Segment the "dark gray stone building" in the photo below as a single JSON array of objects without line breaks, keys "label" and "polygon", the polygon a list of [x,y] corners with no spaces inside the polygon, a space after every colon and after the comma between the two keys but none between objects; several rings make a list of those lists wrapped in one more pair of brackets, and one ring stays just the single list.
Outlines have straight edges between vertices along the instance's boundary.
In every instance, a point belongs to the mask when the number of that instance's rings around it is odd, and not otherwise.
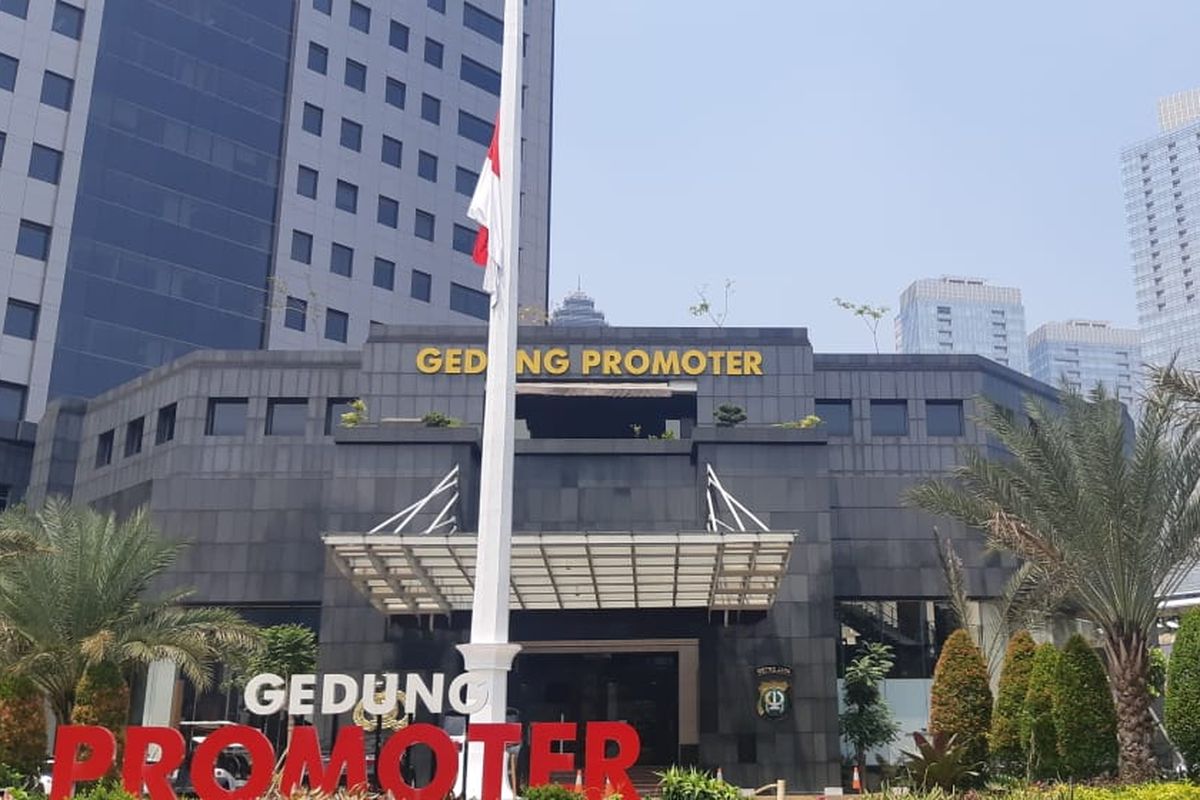
[{"label": "dark gray stone building", "polygon": [[[1019,410],[1025,398],[1053,399],[1050,388],[978,356],[814,355],[805,329],[546,328],[522,329],[515,478],[515,538],[512,640],[523,644],[510,684],[509,703],[525,720],[625,719],[639,728],[646,767],[685,762],[722,767],[727,778],[751,787],[782,777],[797,791],[839,785],[838,673],[861,640],[884,640],[897,648],[892,699],[902,721],[920,727],[922,697],[942,640],[950,631],[930,519],[900,502],[905,488],[954,466],[965,447],[990,447],[971,419],[979,396]],[[202,602],[238,607],[256,621],[303,621],[319,629],[322,671],[462,671],[455,645],[467,635],[483,402],[482,328],[378,327],[361,352],[195,352],[87,402],[53,402],[37,433],[29,500],[61,493],[121,514],[146,504],[165,533],[192,542],[175,576]],[[998,557],[985,555],[975,537],[943,523],[959,540],[973,594],[985,609],[1010,572]],[[789,706],[764,705],[757,668],[790,668]],[[354,397],[369,409],[362,425],[342,428],[339,417]],[[732,428],[712,424],[720,405],[740,406],[747,420]],[[369,533],[443,484],[448,488],[404,519]],[[462,422],[454,427],[429,427],[418,420],[434,411]],[[821,418],[815,427],[787,426],[811,415]]]}]

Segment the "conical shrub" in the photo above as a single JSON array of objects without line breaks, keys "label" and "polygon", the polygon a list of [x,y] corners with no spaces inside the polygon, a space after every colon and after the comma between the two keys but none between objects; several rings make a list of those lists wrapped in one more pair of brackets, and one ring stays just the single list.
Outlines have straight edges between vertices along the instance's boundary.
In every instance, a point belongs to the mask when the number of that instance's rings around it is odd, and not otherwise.
[{"label": "conical shrub", "polygon": [[935,734],[957,735],[956,742],[967,750],[967,760],[974,765],[986,762],[988,753],[988,735],[991,723],[992,699],[987,670],[982,654],[967,631],[961,629],[954,632],[945,642],[935,669],[931,692],[930,730]]},{"label": "conical shrub", "polygon": [[26,678],[13,676],[4,676],[0,681],[0,763],[14,769],[24,775],[32,774],[39,769],[45,759],[47,746],[46,729],[45,698],[33,683]]},{"label": "conical shrub", "polygon": [[1061,768],[1064,778],[1085,779],[1116,772],[1117,762],[1116,717],[1112,695],[1104,668],[1099,658],[1084,638],[1077,634],[1069,639],[1059,660],[1057,671],[1054,712]]},{"label": "conical shrub", "polygon": [[1169,736],[1188,764],[1192,766],[1193,776],[1200,776],[1200,608],[1193,608],[1182,616],[1168,663],[1165,705],[1165,723]]},{"label": "conical shrub", "polygon": [[998,688],[996,705],[993,714],[989,742],[993,770],[1001,774],[1016,775],[1025,775],[1027,761],[1026,750],[1021,734],[1021,722],[1036,646],[1028,631],[1022,630],[1012,636],[1007,646]]},{"label": "conical shrub", "polygon": [[1053,644],[1045,643],[1036,648],[1030,671],[1027,690],[1020,719],[1020,735],[1026,759],[1028,777],[1039,780],[1054,778],[1059,773],[1057,733],[1054,718],[1054,700],[1058,662],[1061,654]]}]

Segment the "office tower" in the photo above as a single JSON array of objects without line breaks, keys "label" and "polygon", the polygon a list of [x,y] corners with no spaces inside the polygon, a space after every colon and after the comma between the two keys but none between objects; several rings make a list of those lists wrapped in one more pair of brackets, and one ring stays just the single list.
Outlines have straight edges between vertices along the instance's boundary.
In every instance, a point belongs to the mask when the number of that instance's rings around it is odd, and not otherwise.
[{"label": "office tower", "polygon": [[580,289],[569,293],[564,297],[560,305],[552,312],[550,324],[557,326],[584,327],[607,327],[604,313],[595,307],[595,300]]},{"label": "office tower", "polygon": [[[480,274],[467,252],[475,231],[464,212],[488,144],[498,103],[502,0],[187,0],[2,1],[0,9],[0,255],[6,306],[0,356],[0,419],[39,420],[48,396],[97,394],[196,348],[353,348],[364,342],[372,322],[472,322],[487,315]],[[535,0],[526,6],[521,305],[546,309],[553,1]]]},{"label": "office tower", "polygon": [[1105,321],[1070,320],[1043,324],[1028,336],[1030,376],[1049,384],[1060,387],[1064,380],[1076,391],[1086,394],[1099,383],[1131,408],[1135,404],[1139,387],[1139,373],[1141,362],[1139,331],[1114,327]]},{"label": "office tower", "polygon": [[1122,156],[1122,173],[1134,271],[1136,298],[1143,357],[1148,364],[1161,365],[1175,358],[1181,366],[1200,369],[1200,302],[1197,298],[1194,252],[1198,244],[1196,224],[1200,221],[1200,90],[1165,98],[1159,102],[1160,135],[1124,149]]},{"label": "office tower", "polygon": [[935,279],[922,279],[914,282],[902,293],[895,328],[897,353],[971,353],[984,356],[1020,372],[1027,372],[1024,309],[1019,288],[992,286],[980,278],[945,276]]}]

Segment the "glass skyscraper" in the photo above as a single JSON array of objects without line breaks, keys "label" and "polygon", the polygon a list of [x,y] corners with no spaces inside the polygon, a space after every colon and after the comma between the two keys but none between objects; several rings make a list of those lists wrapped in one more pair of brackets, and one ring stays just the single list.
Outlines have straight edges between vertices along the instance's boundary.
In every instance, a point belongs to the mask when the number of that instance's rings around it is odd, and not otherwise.
[{"label": "glass skyscraper", "polygon": [[1041,325],[1030,334],[1028,339],[1030,371],[1032,377],[1057,387],[1065,382],[1076,392],[1087,393],[1098,384],[1103,384],[1110,394],[1114,394],[1131,409],[1136,402],[1141,364],[1140,337],[1138,331],[1113,327],[1106,321],[1070,320],[1065,322],[1052,322]]},{"label": "glass skyscraper", "polygon": [[555,308],[551,316],[550,323],[556,326],[581,327],[604,327],[608,324],[602,311],[597,309],[593,298],[581,290],[577,290],[567,294],[559,306]]},{"label": "glass skyscraper", "polygon": [[1019,288],[992,286],[980,278],[945,276],[940,278],[916,280],[901,294],[899,311],[895,321],[896,350],[901,353],[962,353],[982,355],[1020,372],[1027,373],[1025,314]]},{"label": "glass skyscraper", "polygon": [[[475,230],[464,213],[490,138],[498,102],[503,0],[108,0],[104,3],[60,0],[0,2],[0,274],[7,289],[0,352],[0,420],[38,420],[51,396],[92,396],[196,348],[358,348],[375,323],[477,322],[486,317],[480,271],[469,259]],[[546,313],[554,0],[526,3],[520,304],[527,317]]]},{"label": "glass skyscraper", "polygon": [[1194,252],[1200,245],[1196,227],[1200,220],[1200,92],[1191,91],[1163,99],[1159,103],[1160,135],[1125,149],[1122,155],[1122,176],[1125,192],[1125,209],[1130,235],[1143,359],[1149,364],[1162,365],[1175,358],[1181,366],[1200,369],[1200,301],[1196,283]]}]

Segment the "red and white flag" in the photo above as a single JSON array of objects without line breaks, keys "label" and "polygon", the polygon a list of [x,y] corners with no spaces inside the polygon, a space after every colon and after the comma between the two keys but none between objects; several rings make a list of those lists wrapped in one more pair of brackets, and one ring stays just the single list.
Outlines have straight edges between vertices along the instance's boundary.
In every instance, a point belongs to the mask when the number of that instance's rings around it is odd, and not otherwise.
[{"label": "red and white flag", "polygon": [[473,250],[473,261],[486,269],[482,289],[492,296],[494,303],[500,283],[500,276],[505,266],[503,262],[505,228],[503,218],[500,164],[498,151],[499,127],[498,122],[494,128],[492,140],[476,187],[468,208],[467,216],[480,225]]}]

